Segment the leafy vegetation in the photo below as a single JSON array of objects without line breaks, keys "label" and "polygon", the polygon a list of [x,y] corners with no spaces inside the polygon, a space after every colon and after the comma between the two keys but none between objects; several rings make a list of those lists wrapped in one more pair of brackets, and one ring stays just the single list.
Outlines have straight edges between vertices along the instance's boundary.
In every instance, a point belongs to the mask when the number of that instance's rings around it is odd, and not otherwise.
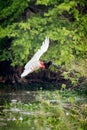
[{"label": "leafy vegetation", "polygon": [[[0,8],[0,57],[0,61],[9,60],[11,61],[11,65],[15,66],[16,65],[21,65],[21,66],[26,63],[37,50],[40,46],[42,42],[45,38],[47,35],[50,39],[50,47],[45,56],[44,54],[43,60],[51,60],[55,62],[57,64],[64,68],[68,71],[68,73],[72,73],[77,72],[75,76],[73,76],[72,81],[73,83],[73,78],[75,79],[77,76],[77,80],[80,76],[87,76],[87,68],[86,70],[87,62],[87,40],[86,36],[87,32],[87,14],[86,7],[87,3],[86,0],[76,0],[78,1],[72,0],[42,0],[44,1],[38,0],[24,0],[26,1],[18,0],[14,0],[16,1],[10,0],[4,1],[0,0],[1,5]],[[69,74],[68,77],[67,76],[67,72],[63,74],[65,77],[69,78]]]},{"label": "leafy vegetation", "polygon": [[4,108],[2,116],[3,115],[4,115],[2,118],[4,122],[2,125],[1,127],[0,125],[1,130],[8,130],[6,129],[12,130],[10,129],[16,130],[14,129],[22,130],[26,129],[27,130],[29,129],[34,130],[71,130],[86,130],[87,126],[87,118],[86,120],[87,110],[86,97],[81,96],[79,97],[76,92],[72,92],[68,90],[69,91],[38,91],[36,95],[35,101],[31,103],[25,103],[15,100],[11,100],[13,101],[9,104],[6,103],[6,104]]}]

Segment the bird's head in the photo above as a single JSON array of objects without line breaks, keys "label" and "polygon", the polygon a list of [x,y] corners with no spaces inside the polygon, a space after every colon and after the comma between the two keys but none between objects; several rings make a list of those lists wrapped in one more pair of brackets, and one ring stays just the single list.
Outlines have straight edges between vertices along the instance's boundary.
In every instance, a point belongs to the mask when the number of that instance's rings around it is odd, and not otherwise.
[{"label": "bird's head", "polygon": [[52,66],[52,61],[47,61],[49,62],[44,62],[45,67],[47,70],[50,66],[51,64]]}]

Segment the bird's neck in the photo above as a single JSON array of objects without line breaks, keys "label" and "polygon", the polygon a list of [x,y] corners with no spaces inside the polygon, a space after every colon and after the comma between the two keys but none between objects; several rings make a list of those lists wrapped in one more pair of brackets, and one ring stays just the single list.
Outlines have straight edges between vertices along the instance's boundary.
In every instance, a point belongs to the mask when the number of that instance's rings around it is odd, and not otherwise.
[{"label": "bird's neck", "polygon": [[44,62],[40,61],[40,66],[41,68],[45,68]]}]

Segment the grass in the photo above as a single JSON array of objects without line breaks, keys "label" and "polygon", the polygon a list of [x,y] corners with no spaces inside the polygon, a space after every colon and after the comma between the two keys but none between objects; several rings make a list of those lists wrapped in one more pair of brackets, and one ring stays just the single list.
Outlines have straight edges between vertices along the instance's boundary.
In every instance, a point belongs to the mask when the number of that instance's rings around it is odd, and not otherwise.
[{"label": "grass", "polygon": [[[5,107],[2,113],[0,118],[2,118],[3,116],[3,123],[6,125],[1,125],[0,128],[0,130],[16,130],[14,129],[21,130],[61,130],[86,130],[87,128],[87,106],[86,97],[84,98],[83,96],[79,95],[78,96],[76,92],[73,92],[69,90],[61,91],[38,91],[34,102],[30,103],[24,103],[20,101],[14,101],[8,104],[6,103],[4,107]],[[0,121],[1,124],[2,122],[2,121]]]}]

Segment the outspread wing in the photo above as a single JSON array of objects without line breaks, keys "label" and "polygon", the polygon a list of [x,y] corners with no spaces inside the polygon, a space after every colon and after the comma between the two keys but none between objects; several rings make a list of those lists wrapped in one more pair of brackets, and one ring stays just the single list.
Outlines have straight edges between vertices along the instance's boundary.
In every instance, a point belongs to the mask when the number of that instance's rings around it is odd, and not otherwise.
[{"label": "outspread wing", "polygon": [[46,52],[49,46],[49,38],[46,38],[44,42],[43,42],[41,47],[34,55],[31,59],[25,66],[24,69],[25,67],[23,74],[22,72],[21,77],[23,77],[30,73],[35,69],[33,68],[37,69],[39,66],[39,60],[42,55]]},{"label": "outspread wing", "polygon": [[28,67],[24,69],[23,74],[22,72],[21,77],[24,77],[30,73],[31,73],[36,70],[39,69],[40,65],[39,61],[36,61],[32,62],[32,65],[30,62]]},{"label": "outspread wing", "polygon": [[46,52],[49,46],[49,38],[46,38],[44,42],[42,44],[41,48],[37,51],[29,62],[25,65],[25,69],[29,67],[31,63],[32,64],[34,61],[38,61],[42,55]]}]

